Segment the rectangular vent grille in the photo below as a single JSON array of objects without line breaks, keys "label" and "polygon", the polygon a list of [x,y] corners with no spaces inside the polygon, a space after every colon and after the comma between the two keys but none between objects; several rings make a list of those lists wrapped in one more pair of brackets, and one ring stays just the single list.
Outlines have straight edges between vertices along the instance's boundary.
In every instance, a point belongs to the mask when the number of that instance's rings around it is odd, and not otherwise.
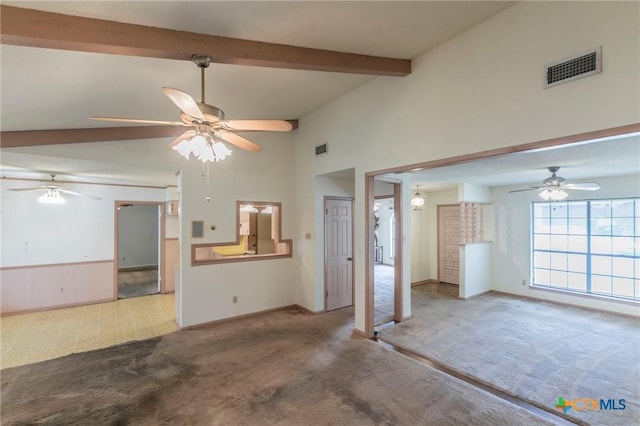
[{"label": "rectangular vent grille", "polygon": [[325,144],[319,145],[315,147],[315,154],[316,156],[320,155],[325,154],[328,152],[328,147],[326,143]]},{"label": "rectangular vent grille", "polygon": [[595,74],[601,72],[601,47],[586,52],[554,62],[545,66],[545,88],[568,82]]}]

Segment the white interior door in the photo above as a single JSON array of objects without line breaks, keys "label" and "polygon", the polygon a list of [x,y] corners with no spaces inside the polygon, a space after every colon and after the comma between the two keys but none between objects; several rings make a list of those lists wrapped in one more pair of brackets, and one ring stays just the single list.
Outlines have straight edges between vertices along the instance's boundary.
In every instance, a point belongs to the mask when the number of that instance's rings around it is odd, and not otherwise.
[{"label": "white interior door", "polygon": [[326,199],[325,204],[325,256],[326,268],[325,272],[326,292],[326,307],[328,311],[352,305],[353,301],[352,245],[352,200],[336,199]]},{"label": "white interior door", "polygon": [[460,233],[460,205],[440,205],[438,208],[438,278],[440,282],[444,282],[459,285],[460,265],[459,253]]}]

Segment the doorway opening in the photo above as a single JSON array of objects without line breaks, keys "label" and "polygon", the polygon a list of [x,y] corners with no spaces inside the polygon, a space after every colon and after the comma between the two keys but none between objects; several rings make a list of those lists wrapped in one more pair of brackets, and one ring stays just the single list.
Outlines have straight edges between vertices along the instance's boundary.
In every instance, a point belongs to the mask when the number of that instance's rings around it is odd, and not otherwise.
[{"label": "doorway opening", "polygon": [[115,244],[116,254],[116,299],[143,296],[161,293],[162,261],[162,227],[160,203],[138,202],[116,202],[116,240]]},{"label": "doorway opening", "polygon": [[393,195],[375,196],[374,211],[374,234],[373,238],[374,252],[374,325],[379,326],[394,321],[394,301],[395,269],[394,271],[396,236],[395,230],[396,220]]}]

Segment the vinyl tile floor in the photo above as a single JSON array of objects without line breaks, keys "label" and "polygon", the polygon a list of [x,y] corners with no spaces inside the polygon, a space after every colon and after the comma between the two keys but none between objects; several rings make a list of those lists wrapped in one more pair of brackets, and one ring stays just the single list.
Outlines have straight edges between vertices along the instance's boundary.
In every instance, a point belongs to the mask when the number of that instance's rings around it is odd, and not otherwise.
[{"label": "vinyl tile floor", "polygon": [[175,295],[171,293],[123,299],[111,302],[9,316],[0,318],[0,369],[56,358],[73,353],[83,352],[106,347],[134,340],[141,340],[166,334],[179,330],[175,320]]}]

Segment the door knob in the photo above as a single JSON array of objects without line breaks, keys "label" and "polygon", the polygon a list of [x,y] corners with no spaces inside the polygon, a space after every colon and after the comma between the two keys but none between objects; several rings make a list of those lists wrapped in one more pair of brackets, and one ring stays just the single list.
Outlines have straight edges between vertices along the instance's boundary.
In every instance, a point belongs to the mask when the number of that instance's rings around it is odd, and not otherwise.
[{"label": "door knob", "polygon": [[348,257],[347,259],[348,261],[352,261],[352,257]]}]

